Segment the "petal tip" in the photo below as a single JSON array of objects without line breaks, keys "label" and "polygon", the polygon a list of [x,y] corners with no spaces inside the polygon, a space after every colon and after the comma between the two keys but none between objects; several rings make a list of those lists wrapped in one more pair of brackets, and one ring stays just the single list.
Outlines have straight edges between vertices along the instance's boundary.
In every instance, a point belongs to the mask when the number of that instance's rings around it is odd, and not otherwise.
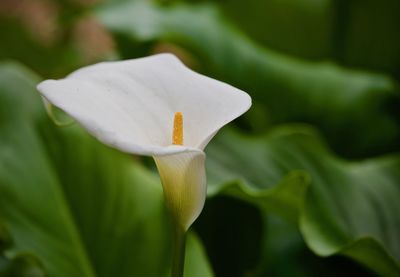
[{"label": "petal tip", "polygon": [[51,79],[43,81],[38,84],[37,85],[36,87],[38,91],[42,94],[45,94],[49,87],[53,84],[57,82],[57,80],[54,80]]},{"label": "petal tip", "polygon": [[246,105],[243,113],[247,111],[251,108],[252,104],[252,99],[250,95],[248,93],[244,92],[245,95],[244,95],[246,99],[245,101],[247,101],[247,104]]}]

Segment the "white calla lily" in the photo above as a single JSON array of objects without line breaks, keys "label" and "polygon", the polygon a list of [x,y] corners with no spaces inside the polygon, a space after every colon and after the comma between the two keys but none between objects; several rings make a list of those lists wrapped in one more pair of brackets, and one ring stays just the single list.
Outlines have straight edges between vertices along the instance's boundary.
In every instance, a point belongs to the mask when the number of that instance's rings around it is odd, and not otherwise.
[{"label": "white calla lily", "polygon": [[153,156],[160,174],[167,205],[173,218],[175,243],[172,265],[172,276],[181,277],[183,273],[185,241],[185,232],[199,215],[204,205],[206,192],[205,154],[203,150],[208,143],[221,127],[247,111],[251,105],[251,98],[244,92],[224,83],[199,74],[187,68],[172,54],[161,54],[144,58],[117,62],[107,62],[85,67],[60,80],[48,80],[38,84],[38,89],[46,100],[68,113],[94,136],[104,143],[127,153]]},{"label": "white calla lily", "polygon": [[[205,156],[203,149],[220,128],[248,110],[251,105],[251,98],[244,92],[224,83],[199,74],[189,69],[172,54],[161,54],[143,58],[124,61],[101,63],[83,68],[60,80],[46,80],[38,85],[38,89],[46,99],[69,114],[99,140],[108,145],[128,153],[153,156],[159,170],[167,204],[177,222],[186,231],[200,213],[204,204],[206,193]],[[183,145],[172,145],[173,118],[176,112],[180,112],[184,119],[183,135],[184,141]]]}]

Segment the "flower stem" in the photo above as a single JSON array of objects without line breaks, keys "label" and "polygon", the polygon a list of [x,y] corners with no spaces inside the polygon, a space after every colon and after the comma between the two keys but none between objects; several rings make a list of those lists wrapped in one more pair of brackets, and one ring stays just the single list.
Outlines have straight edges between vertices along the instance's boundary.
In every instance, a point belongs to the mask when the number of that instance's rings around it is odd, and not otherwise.
[{"label": "flower stem", "polygon": [[173,229],[173,245],[172,266],[171,277],[183,277],[184,271],[185,254],[186,238],[186,232],[179,226],[180,225],[175,223]]}]

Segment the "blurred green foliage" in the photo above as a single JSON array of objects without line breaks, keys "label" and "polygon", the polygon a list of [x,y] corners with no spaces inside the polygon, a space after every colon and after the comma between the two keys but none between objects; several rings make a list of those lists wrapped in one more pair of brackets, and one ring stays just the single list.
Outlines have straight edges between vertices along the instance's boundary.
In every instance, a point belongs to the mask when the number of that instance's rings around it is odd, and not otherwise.
[{"label": "blurred green foliage", "polygon": [[149,160],[117,153],[89,137],[78,125],[64,128],[56,127],[47,116],[35,86],[42,79],[63,77],[72,70],[103,59],[132,58],[164,51],[172,52],[197,71],[227,82],[247,91],[253,98],[253,108],[232,127],[223,130],[206,149],[209,187],[209,199],[189,238],[185,276],[352,276],[359,275],[400,276],[400,204],[400,120],[398,83],[400,70],[400,2],[396,0],[283,0],[249,1],[227,0],[168,1],[126,0],[100,1],[68,0],[59,1],[43,0],[21,1],[4,0],[0,5],[0,61],[0,169],[0,276],[167,276],[170,262],[170,223],[163,205],[161,186]]},{"label": "blurred green foliage", "polygon": [[254,0],[246,1],[246,9],[243,9],[243,2],[236,0],[226,0],[222,2],[224,12],[233,18],[247,33],[266,46],[298,56],[315,60],[328,59],[333,59],[341,64],[353,67],[364,67],[375,70],[381,70],[398,73],[400,60],[400,39],[398,35],[400,2],[395,0],[385,0],[381,1],[369,0],[364,1],[350,0],[325,0],[321,1],[305,0],[280,0],[260,1]]}]

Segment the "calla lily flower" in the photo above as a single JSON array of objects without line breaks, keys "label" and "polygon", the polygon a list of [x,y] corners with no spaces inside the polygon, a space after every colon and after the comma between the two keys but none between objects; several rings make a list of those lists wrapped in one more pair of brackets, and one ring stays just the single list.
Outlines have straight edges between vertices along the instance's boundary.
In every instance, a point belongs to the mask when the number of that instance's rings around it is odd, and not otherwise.
[{"label": "calla lily flower", "polygon": [[206,193],[205,156],[204,148],[221,127],[247,111],[251,105],[251,98],[244,92],[224,83],[199,74],[189,69],[172,54],[161,54],[138,59],[114,62],[105,62],[79,69],[62,80],[46,80],[38,85],[38,89],[47,100],[66,112],[84,127],[95,137],[103,143],[127,153],[145,155],[154,157],[161,179],[167,205],[177,223],[185,232],[201,212],[205,201]]}]

